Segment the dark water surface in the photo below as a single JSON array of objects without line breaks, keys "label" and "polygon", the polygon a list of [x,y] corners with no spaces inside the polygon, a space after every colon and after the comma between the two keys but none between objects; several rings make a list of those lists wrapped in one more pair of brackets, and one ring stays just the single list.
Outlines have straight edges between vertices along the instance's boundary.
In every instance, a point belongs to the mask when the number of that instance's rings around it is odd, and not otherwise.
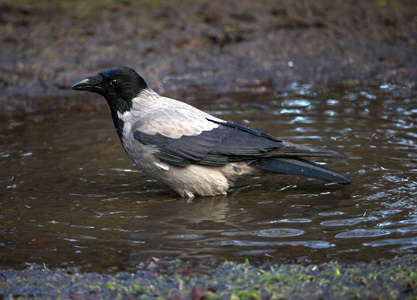
[{"label": "dark water surface", "polygon": [[196,259],[246,259],[277,262],[322,262],[334,259],[341,261],[364,261],[417,252],[417,89],[411,85],[352,86],[346,85],[317,86],[293,84],[273,91],[228,95],[214,95],[196,96],[192,104],[220,117],[261,130],[293,142],[324,147],[346,153],[348,159],[323,160],[330,167],[351,176],[354,182],[347,186],[288,176],[274,175],[240,181],[227,197],[199,198],[189,201],[181,199],[163,186],[141,173],[126,156],[115,132],[108,111],[56,111],[10,118],[4,116],[0,122],[0,267],[22,268],[29,263],[44,263],[54,266],[78,265],[95,270],[116,270],[134,267],[151,256],[158,257]]}]

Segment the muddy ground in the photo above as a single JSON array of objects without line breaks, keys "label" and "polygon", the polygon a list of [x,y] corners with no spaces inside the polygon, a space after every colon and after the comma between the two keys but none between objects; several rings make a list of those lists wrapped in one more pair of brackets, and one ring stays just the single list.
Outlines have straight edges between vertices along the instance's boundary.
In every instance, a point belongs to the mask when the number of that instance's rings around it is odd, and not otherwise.
[{"label": "muddy ground", "polygon": [[[417,6],[415,1],[398,0],[352,1],[292,0],[270,1],[235,0],[193,1],[133,0],[89,2],[85,1],[6,1],[0,2],[0,109],[4,114],[73,107],[89,107],[94,105],[92,96],[68,90],[73,82],[109,66],[128,65],[134,68],[159,92],[186,100],[196,93],[206,90],[217,93],[252,90],[278,89],[285,82],[321,82],[381,84],[388,83],[414,84],[417,77]],[[83,102],[80,97],[89,100]]]}]

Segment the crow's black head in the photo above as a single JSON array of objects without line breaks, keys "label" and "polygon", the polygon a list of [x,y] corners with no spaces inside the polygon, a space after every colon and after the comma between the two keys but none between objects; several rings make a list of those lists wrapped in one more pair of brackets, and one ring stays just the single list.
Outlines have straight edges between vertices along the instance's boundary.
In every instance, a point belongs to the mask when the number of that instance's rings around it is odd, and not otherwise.
[{"label": "crow's black head", "polygon": [[100,72],[95,76],[91,76],[79,81],[72,86],[71,89],[81,91],[88,91],[98,93],[104,96],[111,108],[116,108],[118,111],[123,112],[130,109],[132,105],[132,99],[139,95],[141,91],[142,91],[148,87],[146,83],[142,77],[135,72],[137,71],[125,66],[120,66],[118,67],[113,67],[105,69]]}]

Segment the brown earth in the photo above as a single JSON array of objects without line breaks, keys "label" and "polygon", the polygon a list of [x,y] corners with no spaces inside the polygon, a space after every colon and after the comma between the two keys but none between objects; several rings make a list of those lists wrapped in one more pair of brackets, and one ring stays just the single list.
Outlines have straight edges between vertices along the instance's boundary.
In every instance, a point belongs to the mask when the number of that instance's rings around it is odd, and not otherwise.
[{"label": "brown earth", "polygon": [[169,96],[185,99],[196,91],[208,90],[212,93],[224,93],[234,91],[277,89],[284,83],[297,82],[324,82],[374,84],[393,83],[414,85],[417,77],[417,5],[415,1],[400,0],[396,1],[288,0],[273,1],[263,0],[166,1],[162,0],[136,1],[132,0],[91,2],[85,1],[6,1],[0,2],[0,109],[4,114],[80,106],[80,96],[90,100],[85,105],[91,105],[92,97],[68,90],[72,83],[107,67],[125,64],[136,69],[156,90]]}]

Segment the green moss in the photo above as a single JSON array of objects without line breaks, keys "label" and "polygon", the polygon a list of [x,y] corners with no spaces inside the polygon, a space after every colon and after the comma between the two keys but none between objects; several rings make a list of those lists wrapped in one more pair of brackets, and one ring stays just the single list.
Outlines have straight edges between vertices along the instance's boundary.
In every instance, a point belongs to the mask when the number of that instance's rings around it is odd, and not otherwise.
[{"label": "green moss", "polygon": [[13,29],[10,23],[6,23],[8,24],[4,24],[0,25],[0,36],[9,35],[13,33]]},{"label": "green moss", "polygon": [[35,266],[22,271],[0,271],[2,278],[0,282],[0,298],[4,298],[8,295],[18,295],[22,298],[29,298],[35,295],[39,298],[70,298],[74,295],[93,296],[108,299],[126,298],[131,299],[189,299],[195,288],[208,299],[265,299],[298,298],[308,294],[310,299],[333,298],[348,299],[367,299],[371,298],[390,299],[416,299],[417,289],[417,256],[409,256],[378,262],[351,264],[342,264],[333,262],[316,265],[278,265],[271,267],[258,268],[248,263],[225,262],[204,275],[186,275],[195,269],[180,261],[158,263],[152,262],[151,272],[149,267],[151,263],[144,263],[142,269],[132,273],[103,274],[97,273],[80,273],[76,270],[60,269],[50,270],[43,266]]}]

